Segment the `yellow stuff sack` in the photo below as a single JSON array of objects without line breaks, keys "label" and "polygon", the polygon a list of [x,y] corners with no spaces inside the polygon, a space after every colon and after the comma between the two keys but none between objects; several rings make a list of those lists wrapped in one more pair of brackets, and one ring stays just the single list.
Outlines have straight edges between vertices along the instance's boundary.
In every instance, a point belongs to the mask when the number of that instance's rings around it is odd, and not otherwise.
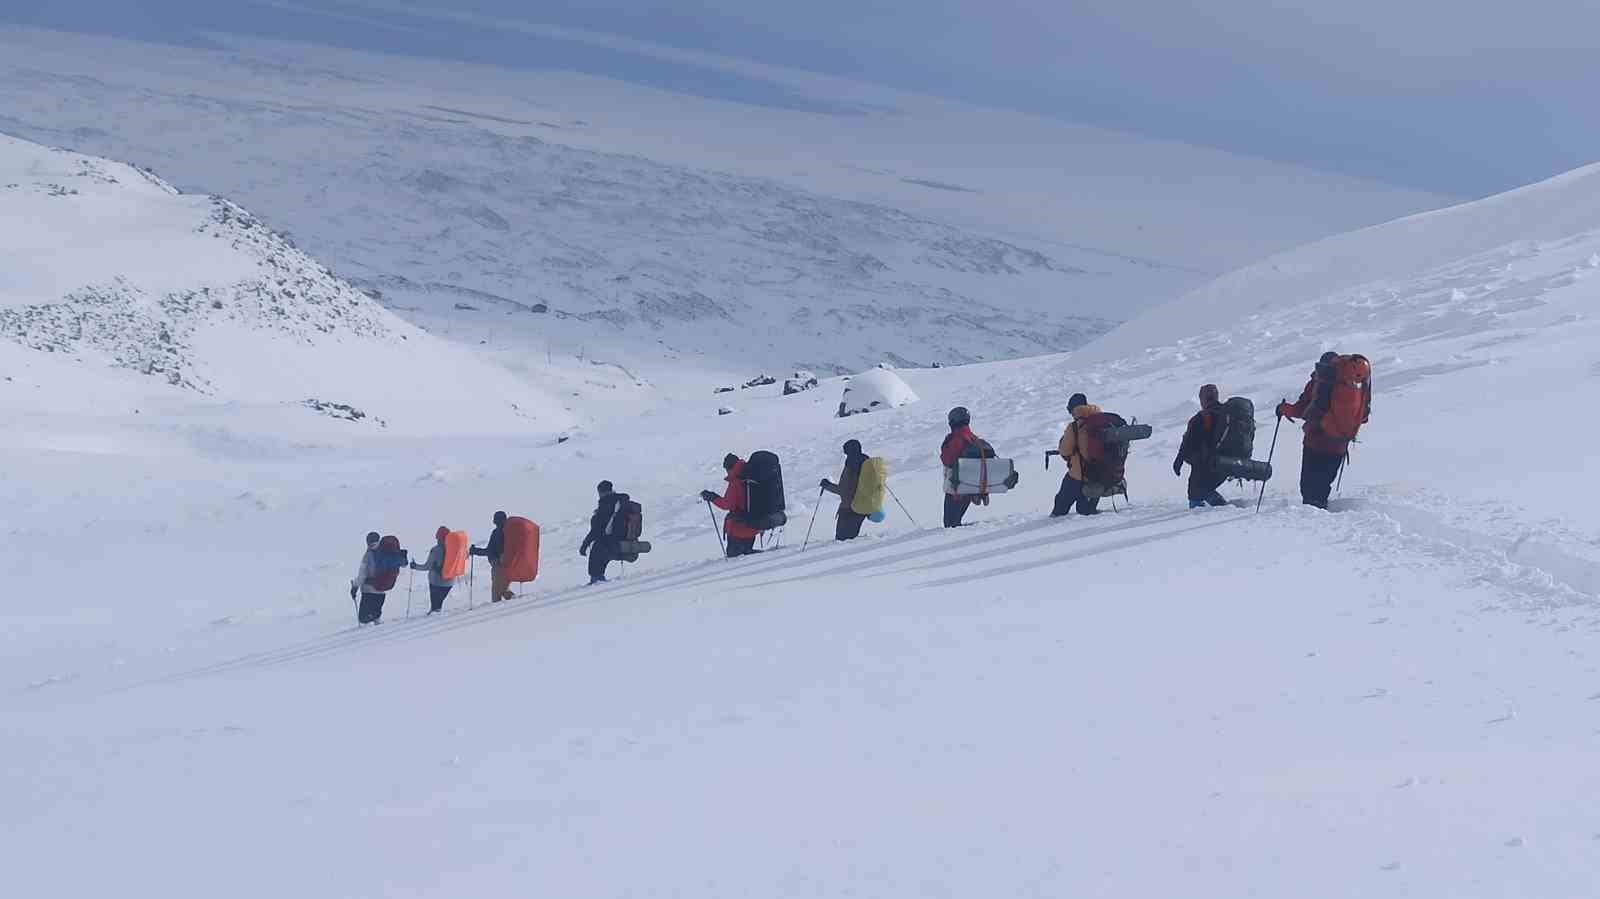
[{"label": "yellow stuff sack", "polygon": [[881,457],[871,457],[863,463],[854,495],[850,507],[852,512],[859,515],[871,515],[882,510],[884,505],[888,470],[886,460]]}]

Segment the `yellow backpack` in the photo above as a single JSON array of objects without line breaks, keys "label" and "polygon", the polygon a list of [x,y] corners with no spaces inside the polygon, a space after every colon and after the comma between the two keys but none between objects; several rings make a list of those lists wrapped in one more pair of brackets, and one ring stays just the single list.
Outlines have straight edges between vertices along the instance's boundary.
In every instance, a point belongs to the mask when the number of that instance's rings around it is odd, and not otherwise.
[{"label": "yellow backpack", "polygon": [[850,507],[852,512],[859,515],[871,515],[882,510],[884,505],[888,472],[886,460],[881,457],[871,457],[864,462],[860,471],[857,486]]}]

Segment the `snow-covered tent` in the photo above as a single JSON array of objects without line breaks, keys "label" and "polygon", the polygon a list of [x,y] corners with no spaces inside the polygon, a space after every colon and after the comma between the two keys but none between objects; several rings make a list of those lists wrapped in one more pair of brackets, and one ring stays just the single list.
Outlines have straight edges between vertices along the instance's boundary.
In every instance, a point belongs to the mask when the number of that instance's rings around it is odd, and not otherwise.
[{"label": "snow-covered tent", "polygon": [[841,417],[892,408],[918,401],[918,395],[892,370],[880,367],[855,375],[846,385],[837,415]]}]

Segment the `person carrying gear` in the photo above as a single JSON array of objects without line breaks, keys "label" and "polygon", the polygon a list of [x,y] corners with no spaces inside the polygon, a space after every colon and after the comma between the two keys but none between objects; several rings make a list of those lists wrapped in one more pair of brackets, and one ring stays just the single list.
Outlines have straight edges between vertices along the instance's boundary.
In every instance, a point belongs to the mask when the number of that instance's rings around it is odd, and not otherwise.
[{"label": "person carrying gear", "polygon": [[[952,469],[963,455],[979,445],[979,440],[972,430],[970,412],[964,407],[957,406],[949,411],[947,419],[950,432],[941,444],[940,460],[945,469]],[[987,505],[990,501],[988,495],[958,495],[946,492],[944,496],[944,507],[943,522],[945,528],[954,528],[962,526],[962,519],[972,504]]]},{"label": "person carrying gear", "polygon": [[470,555],[486,557],[491,567],[491,601],[495,603],[511,599],[514,595],[510,588],[510,583],[503,571],[501,564],[505,547],[504,527],[508,515],[503,511],[497,511],[493,517],[494,529],[485,547],[472,546],[470,550]]},{"label": "person carrying gear", "polygon": [[1067,426],[1058,444],[1058,453],[1069,465],[1054,501],[1051,517],[1063,517],[1075,510],[1081,515],[1098,515],[1099,497],[1084,496],[1085,463],[1080,448],[1081,443],[1080,430],[1083,419],[1101,412],[1100,407],[1088,403],[1086,396],[1081,393],[1075,393],[1068,399],[1068,408],[1073,420]]},{"label": "person carrying gear", "polygon": [[414,561],[410,563],[410,569],[416,571],[427,571],[430,597],[430,615],[440,612],[446,598],[451,591],[455,581],[444,576],[444,567],[446,552],[446,541],[450,532],[449,528],[442,526],[436,530],[436,543],[430,550],[425,562],[419,563]]},{"label": "person carrying gear", "polygon": [[845,541],[858,538],[862,525],[869,515],[856,513],[852,508],[856,495],[862,468],[869,457],[863,452],[861,442],[852,438],[843,445],[845,459],[840,479],[837,484],[825,478],[820,481],[820,488],[839,497],[840,501],[836,516],[836,540]]},{"label": "person carrying gear", "polygon": [[742,516],[749,511],[747,489],[744,476],[746,462],[735,454],[728,453],[722,463],[726,472],[726,489],[724,494],[719,495],[709,490],[701,491],[701,499],[727,512],[724,522],[724,533],[726,537],[726,556],[730,558],[756,553],[755,544],[760,532],[743,520]]},{"label": "person carrying gear", "polygon": [[629,499],[628,495],[616,493],[610,480],[603,480],[597,485],[598,501],[596,509],[591,518],[591,526],[580,547],[580,555],[588,557],[588,572],[591,585],[607,582],[606,571],[609,563],[617,557],[619,540],[613,533],[621,505]]},{"label": "person carrying gear", "polygon": [[1219,390],[1215,384],[1204,384],[1199,391],[1200,411],[1190,418],[1173,466],[1175,476],[1182,476],[1182,467],[1186,462],[1190,467],[1187,495],[1190,509],[1208,506],[1226,506],[1228,501],[1217,490],[1226,479],[1226,474],[1217,472],[1215,448],[1223,413]]},{"label": "person carrying gear", "polygon": [[399,570],[407,561],[396,537],[382,537],[376,532],[368,532],[366,539],[366,547],[350,590],[352,600],[360,597],[357,612],[357,624],[379,624],[387,592],[395,587]]},{"label": "person carrying gear", "polygon": [[1371,415],[1371,369],[1369,361],[1361,355],[1343,355],[1329,351],[1321,356],[1299,399],[1295,403],[1281,402],[1276,411],[1280,418],[1303,419],[1304,441],[1300,484],[1303,504],[1326,509],[1334,482],[1348,457],[1349,446]]}]

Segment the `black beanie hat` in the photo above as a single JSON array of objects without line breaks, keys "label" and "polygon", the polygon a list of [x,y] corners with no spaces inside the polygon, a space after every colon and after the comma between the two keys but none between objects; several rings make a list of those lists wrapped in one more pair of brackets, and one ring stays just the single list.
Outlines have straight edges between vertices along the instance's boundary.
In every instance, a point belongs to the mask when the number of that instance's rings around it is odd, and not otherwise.
[{"label": "black beanie hat", "polygon": [[723,464],[725,471],[730,471],[739,461],[739,457],[733,453],[729,453],[724,457]]},{"label": "black beanie hat", "polygon": [[493,517],[494,524],[498,526],[504,524],[507,519],[507,514],[503,511],[497,511]]},{"label": "black beanie hat", "polygon": [[603,495],[606,494],[612,493],[614,488],[612,483],[608,480],[601,480],[597,486],[597,492]]},{"label": "black beanie hat", "polygon": [[969,425],[971,420],[970,413],[966,407],[958,406],[950,410],[948,414],[948,421],[951,427],[959,427]]},{"label": "black beanie hat", "polygon": [[862,453],[862,446],[859,440],[855,439],[849,439],[842,447],[844,454],[852,456]]},{"label": "black beanie hat", "polygon": [[381,535],[377,532],[369,532],[366,536],[366,541],[368,545],[379,543],[381,540]]},{"label": "black beanie hat", "polygon": [[1075,393],[1068,399],[1068,410],[1069,412],[1077,408],[1088,404],[1087,397],[1082,393]]}]

